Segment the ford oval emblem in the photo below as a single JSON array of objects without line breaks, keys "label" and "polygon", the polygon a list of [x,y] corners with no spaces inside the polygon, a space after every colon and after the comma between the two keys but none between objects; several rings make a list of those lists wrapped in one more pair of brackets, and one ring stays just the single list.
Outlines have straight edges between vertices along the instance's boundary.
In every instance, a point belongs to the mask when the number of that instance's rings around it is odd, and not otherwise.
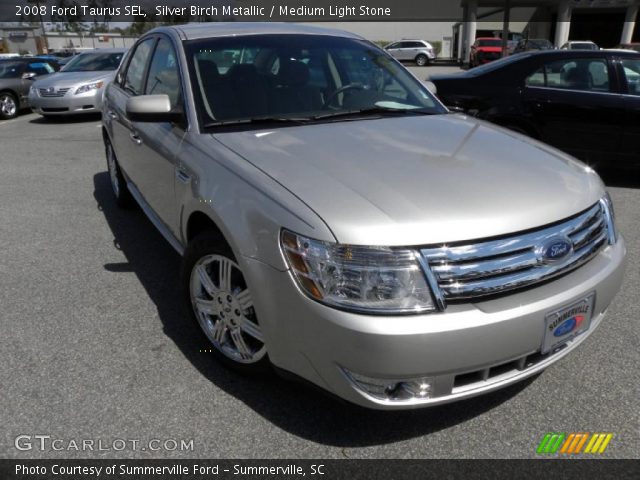
[{"label": "ford oval emblem", "polygon": [[583,318],[573,317],[566,320],[562,323],[552,332],[555,337],[561,337],[573,331],[582,319]]},{"label": "ford oval emblem", "polygon": [[573,244],[568,238],[560,237],[554,237],[543,244],[538,250],[539,258],[544,262],[553,262],[561,260],[567,257],[573,250]]}]

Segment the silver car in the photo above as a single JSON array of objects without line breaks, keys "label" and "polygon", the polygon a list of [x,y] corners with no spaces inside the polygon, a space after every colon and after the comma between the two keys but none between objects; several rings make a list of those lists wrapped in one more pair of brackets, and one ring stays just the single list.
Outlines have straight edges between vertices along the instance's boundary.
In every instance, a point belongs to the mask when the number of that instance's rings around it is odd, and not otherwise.
[{"label": "silver car", "polygon": [[61,71],[34,83],[29,90],[29,102],[33,111],[45,117],[61,115],[74,115],[101,112],[102,98],[105,86],[112,80],[127,49],[108,49],[92,50],[78,55],[68,62]]},{"label": "silver car", "polygon": [[435,60],[437,56],[435,48],[430,43],[423,40],[404,40],[387,45],[384,49],[395,58],[401,61],[410,61],[414,62],[419,66],[424,66]]},{"label": "silver car", "polygon": [[161,27],[141,37],[105,92],[102,129],[112,190],[117,204],[124,207],[136,201],[182,258],[181,286],[191,315],[204,333],[202,343],[192,346],[240,371],[262,374],[271,369],[301,377],[353,403],[377,409],[401,409],[445,403],[498,389],[540,372],[582,344],[603,323],[604,315],[622,282],[626,253],[624,241],[615,228],[613,206],[598,176],[584,164],[542,143],[467,116],[449,114],[433,95],[399,63],[367,41],[351,33],[309,26],[232,23]]}]

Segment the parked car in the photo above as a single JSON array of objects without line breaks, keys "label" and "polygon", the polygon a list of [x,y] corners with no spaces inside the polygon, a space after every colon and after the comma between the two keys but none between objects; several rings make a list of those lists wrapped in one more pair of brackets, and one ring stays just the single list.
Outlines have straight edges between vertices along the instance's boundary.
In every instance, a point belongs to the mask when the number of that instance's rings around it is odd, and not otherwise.
[{"label": "parked car", "polygon": [[401,61],[413,61],[419,66],[424,66],[435,60],[438,57],[435,49],[430,43],[423,40],[404,40],[387,45],[384,49],[395,58]]},{"label": "parked car", "polygon": [[470,49],[470,67],[473,67],[496,60],[502,57],[502,39],[496,38],[482,37],[484,38],[477,38]]},{"label": "parked car", "polygon": [[640,55],[632,52],[612,51],[577,51],[557,50],[545,52],[519,54],[483,67],[457,75],[434,75],[430,79],[437,87],[438,96],[446,105],[458,107],[479,118],[491,121],[548,143],[589,163],[603,166],[640,166],[640,84],[637,79],[640,68]]},{"label": "parked car", "polygon": [[554,46],[549,40],[545,39],[521,39],[518,43],[514,50],[514,53],[521,53],[526,51],[553,50]]},{"label": "parked car", "polygon": [[585,40],[587,41],[569,41],[562,45],[560,49],[565,50],[598,50],[600,49],[598,45],[591,41]]},{"label": "parked car", "polygon": [[64,64],[68,61],[68,59],[60,57],[58,57],[54,55],[37,55],[32,58],[35,58],[48,61],[51,64],[56,68],[56,71],[59,71]]},{"label": "parked car", "polygon": [[[625,245],[615,228],[612,206],[599,177],[584,164],[548,146],[467,116],[451,115],[412,74],[377,47],[355,34],[312,26],[231,22],[156,28],[140,38],[106,90],[102,118],[108,173],[115,202],[123,208],[135,200],[165,238],[183,257],[180,283],[190,314],[205,334],[198,346],[236,370],[260,374],[271,369],[305,379],[349,401],[377,409],[411,408],[453,401],[501,388],[542,371],[577,347],[598,327],[623,278]],[[227,51],[244,60],[221,72],[214,58],[224,58]]]},{"label": "parked car", "polygon": [[621,49],[635,51],[640,53],[640,43],[627,43],[625,44],[620,44],[614,48],[618,49]]},{"label": "parked car", "polygon": [[0,61],[0,119],[8,119],[16,117],[21,109],[29,108],[28,92],[34,81],[37,79],[55,72],[56,68],[51,62],[35,58],[28,58],[15,57],[1,60]]},{"label": "parked car", "polygon": [[66,64],[61,71],[33,84],[29,92],[29,101],[33,111],[45,117],[60,115],[74,115],[101,112],[103,89],[112,80],[119,65],[127,49],[101,49],[79,54]]}]

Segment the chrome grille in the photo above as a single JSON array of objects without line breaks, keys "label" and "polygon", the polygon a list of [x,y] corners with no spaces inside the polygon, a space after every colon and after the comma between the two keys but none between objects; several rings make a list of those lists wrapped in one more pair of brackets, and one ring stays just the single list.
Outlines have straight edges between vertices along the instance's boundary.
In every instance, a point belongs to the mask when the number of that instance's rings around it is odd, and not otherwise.
[{"label": "chrome grille", "polygon": [[62,97],[71,89],[69,88],[63,88],[55,89],[52,91],[47,88],[39,88],[39,93],[41,97]]},{"label": "chrome grille", "polygon": [[[497,294],[535,284],[568,272],[580,266],[597,254],[610,239],[610,214],[605,202],[601,201],[586,211],[561,223],[532,232],[466,245],[444,246],[422,249],[423,265],[427,271],[427,277],[441,308],[444,308],[446,301],[462,300]],[[572,246],[569,254],[557,260],[550,260],[543,255],[542,246],[557,238],[568,240]]]}]

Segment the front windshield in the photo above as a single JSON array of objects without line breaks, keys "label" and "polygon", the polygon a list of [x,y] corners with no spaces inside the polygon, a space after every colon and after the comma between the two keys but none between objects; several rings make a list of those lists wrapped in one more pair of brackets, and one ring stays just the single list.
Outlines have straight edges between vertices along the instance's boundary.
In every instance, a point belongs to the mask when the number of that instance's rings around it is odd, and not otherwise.
[{"label": "front windshield", "polygon": [[76,56],[66,64],[62,71],[67,72],[105,71],[109,71],[117,69],[124,54],[123,52],[93,52],[91,53],[84,53]]},{"label": "front windshield", "polygon": [[482,40],[478,40],[478,46],[485,47],[501,47],[502,45],[502,40],[500,39],[486,39]]},{"label": "front windshield", "polygon": [[0,79],[7,79],[16,78],[20,77],[23,68],[23,64],[18,62],[0,62]]},{"label": "front windshield", "polygon": [[598,48],[595,44],[591,43],[573,43],[571,47],[572,49],[589,50],[597,50]]},{"label": "front windshield", "polygon": [[446,113],[445,109],[434,99],[425,87],[387,54],[368,42],[347,38],[316,35],[253,35],[249,36],[225,37],[185,42],[185,46],[196,100],[201,120],[205,125],[228,121],[237,121],[266,118],[309,120],[323,116],[368,110],[422,113]]}]

